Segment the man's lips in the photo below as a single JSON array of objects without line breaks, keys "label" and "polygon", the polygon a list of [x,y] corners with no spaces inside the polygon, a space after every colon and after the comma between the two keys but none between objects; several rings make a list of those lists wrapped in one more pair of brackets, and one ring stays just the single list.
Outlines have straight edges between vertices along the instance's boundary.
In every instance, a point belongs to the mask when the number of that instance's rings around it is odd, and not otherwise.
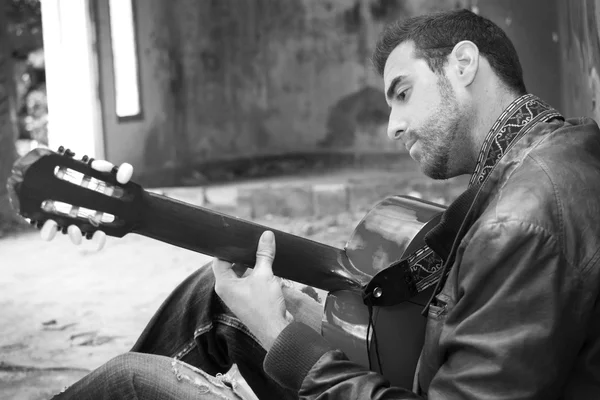
[{"label": "man's lips", "polygon": [[412,147],[417,140],[414,136],[410,135],[404,135],[406,136],[402,138],[406,148],[408,151]]}]

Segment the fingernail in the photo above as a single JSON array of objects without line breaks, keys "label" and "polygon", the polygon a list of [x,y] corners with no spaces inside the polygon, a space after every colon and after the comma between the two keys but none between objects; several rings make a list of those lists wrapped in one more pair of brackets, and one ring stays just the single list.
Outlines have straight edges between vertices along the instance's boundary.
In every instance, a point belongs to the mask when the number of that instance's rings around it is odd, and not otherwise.
[{"label": "fingernail", "polygon": [[273,232],[269,231],[265,231],[261,236],[260,241],[261,242],[265,244],[270,244],[274,242],[274,236]]}]

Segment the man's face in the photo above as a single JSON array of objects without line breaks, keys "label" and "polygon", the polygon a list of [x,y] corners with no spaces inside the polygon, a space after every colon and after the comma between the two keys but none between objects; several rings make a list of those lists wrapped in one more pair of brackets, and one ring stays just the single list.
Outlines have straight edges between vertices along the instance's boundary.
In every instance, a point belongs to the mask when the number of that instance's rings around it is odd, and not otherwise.
[{"label": "man's face", "polygon": [[451,162],[450,158],[455,155],[454,150],[458,133],[464,128],[464,112],[461,108],[451,84],[445,75],[440,76],[432,71],[425,60],[414,58],[414,46],[411,41],[400,44],[390,55],[384,69],[384,81],[386,98],[391,110],[389,118],[388,135],[391,139],[403,141],[413,159],[419,163],[423,172],[432,179],[446,179],[452,176],[454,171],[450,171]]}]

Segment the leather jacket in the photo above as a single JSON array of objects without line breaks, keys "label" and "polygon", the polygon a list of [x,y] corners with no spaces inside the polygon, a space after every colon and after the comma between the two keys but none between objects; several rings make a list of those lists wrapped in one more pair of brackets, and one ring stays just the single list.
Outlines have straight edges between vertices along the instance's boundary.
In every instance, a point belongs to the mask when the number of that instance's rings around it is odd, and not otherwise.
[{"label": "leather jacket", "polygon": [[504,154],[480,187],[466,219],[470,221],[451,248],[452,260],[447,277],[429,307],[425,341],[412,390],[391,386],[384,377],[348,360],[346,356],[305,325],[293,322],[281,334],[265,358],[264,369],[282,385],[296,389],[302,399],[566,399],[600,399],[600,178],[600,130],[595,121],[586,118],[565,120],[560,118],[537,123]]}]

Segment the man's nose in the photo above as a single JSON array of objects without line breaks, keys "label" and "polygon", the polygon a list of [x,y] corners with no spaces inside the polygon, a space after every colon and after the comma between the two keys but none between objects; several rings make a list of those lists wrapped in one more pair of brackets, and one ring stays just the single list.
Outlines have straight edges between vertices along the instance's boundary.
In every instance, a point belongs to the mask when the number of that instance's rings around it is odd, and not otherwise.
[{"label": "man's nose", "polygon": [[407,130],[408,126],[407,122],[403,119],[398,118],[394,118],[393,113],[390,117],[388,125],[388,137],[392,140],[396,140],[400,139],[401,135]]}]

